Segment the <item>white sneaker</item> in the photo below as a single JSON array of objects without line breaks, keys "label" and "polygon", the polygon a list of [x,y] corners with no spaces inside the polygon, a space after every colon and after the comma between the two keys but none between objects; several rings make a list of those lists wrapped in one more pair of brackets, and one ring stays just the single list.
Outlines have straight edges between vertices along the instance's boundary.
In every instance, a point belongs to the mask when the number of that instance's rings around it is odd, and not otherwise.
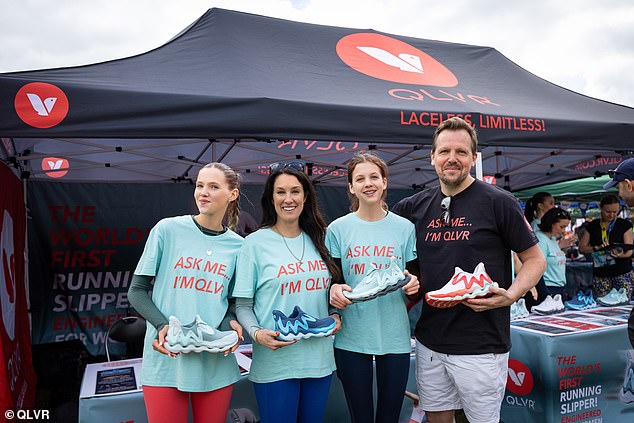
[{"label": "white sneaker", "polygon": [[557,294],[553,297],[553,306],[555,309],[554,313],[559,313],[564,311],[565,310],[565,306],[563,302],[561,294]]},{"label": "white sneaker", "polygon": [[455,267],[454,275],[443,287],[437,290],[428,292],[425,296],[427,303],[438,308],[447,308],[455,306],[465,299],[470,298],[483,297],[489,295],[490,286],[497,286],[497,282],[493,282],[491,278],[487,273],[483,263],[479,263],[476,267],[473,273],[466,272],[459,267]]}]

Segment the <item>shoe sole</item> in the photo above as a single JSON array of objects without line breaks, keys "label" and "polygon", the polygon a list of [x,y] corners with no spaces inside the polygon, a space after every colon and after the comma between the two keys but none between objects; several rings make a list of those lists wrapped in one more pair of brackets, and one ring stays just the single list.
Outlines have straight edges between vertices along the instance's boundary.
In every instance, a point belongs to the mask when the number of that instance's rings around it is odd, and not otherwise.
[{"label": "shoe sole", "polygon": [[386,287],[380,289],[376,292],[372,292],[356,298],[354,297],[350,297],[351,293],[344,291],[343,295],[347,298],[354,303],[359,302],[368,301],[395,291],[401,288],[407,284],[412,277],[408,274],[404,279],[399,281],[395,284],[386,286]]},{"label": "shoe sole", "polygon": [[542,311],[534,309],[532,309],[532,312],[539,315],[550,315],[560,313],[564,311],[565,311],[565,306],[564,308],[554,309],[555,310]]},{"label": "shoe sole", "polygon": [[566,308],[574,310],[583,310],[595,308],[598,306],[596,305],[587,305],[581,306],[566,304]]},{"label": "shoe sole", "polygon": [[329,328],[326,332],[313,333],[311,332],[307,333],[291,334],[285,335],[281,333],[275,338],[282,341],[291,341],[310,338],[313,337],[326,337],[332,335],[336,327],[336,321],[333,327]]},{"label": "shoe sole", "polygon": [[[238,338],[236,333],[235,339],[228,340],[227,342],[219,345],[190,345],[184,346],[177,343],[173,345],[166,341],[164,344],[165,349],[173,353],[187,353],[194,352],[199,353],[201,352],[218,353],[224,352],[228,350],[232,347],[238,342]],[[228,344],[230,340],[232,343]]]},{"label": "shoe sole", "polygon": [[601,301],[601,299],[597,299],[596,301],[599,305],[607,307],[611,307],[624,305],[628,305],[629,303],[629,301],[622,301],[617,303],[611,304],[604,301]]},{"label": "shoe sole", "polygon": [[438,308],[449,308],[454,306],[466,299],[484,297],[490,294],[489,289],[492,286],[498,286],[496,282],[492,284],[488,284],[483,288],[474,290],[473,292],[469,292],[463,289],[450,294],[442,294],[442,297],[435,296],[432,292],[426,294],[425,298],[428,304]]},{"label": "shoe sole", "polygon": [[524,319],[530,316],[530,314],[523,314],[518,316],[512,317],[511,316],[511,321],[514,321]]}]

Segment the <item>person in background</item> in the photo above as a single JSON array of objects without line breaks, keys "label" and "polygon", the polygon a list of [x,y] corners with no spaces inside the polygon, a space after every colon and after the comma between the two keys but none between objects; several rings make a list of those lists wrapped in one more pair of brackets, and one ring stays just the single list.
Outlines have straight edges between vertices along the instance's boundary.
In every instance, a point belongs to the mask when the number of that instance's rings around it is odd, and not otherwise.
[{"label": "person in background", "polygon": [[538,225],[538,230],[535,232],[538,239],[538,244],[546,259],[546,270],[543,276],[544,281],[549,295],[554,296],[558,294],[563,297],[565,293],[566,277],[566,258],[564,253],[559,246],[558,239],[564,236],[566,229],[571,222],[571,218],[568,212],[560,208],[555,207],[550,209],[542,216],[541,221]]},{"label": "person in background", "polygon": [[[544,214],[549,210],[555,207],[555,199],[549,192],[537,192],[526,203],[524,213],[526,219],[530,224],[534,231],[538,231],[538,226]],[[567,237],[561,237],[558,242],[559,246],[564,252],[578,241],[575,233],[571,236]]]},{"label": "person in background", "polygon": [[[194,196],[199,213],[194,216],[187,215],[163,219],[151,230],[128,291],[128,298],[131,304],[147,321],[141,380],[149,423],[187,423],[190,399],[194,423],[225,423],[234,383],[241,377],[234,354],[194,353],[173,354],[166,349],[164,344],[169,325],[167,316],[174,316],[184,323],[190,323],[198,314],[208,325],[226,330],[230,328],[238,332],[238,340],[242,335],[242,329],[229,310],[228,295],[242,238],[222,224],[223,218],[227,212],[229,227],[236,227],[239,205],[239,175],[223,163],[210,163],[200,170],[197,177]],[[214,290],[195,289],[190,285],[174,282],[180,279],[207,280],[215,286]],[[223,268],[222,274],[206,271],[204,265],[190,266],[193,260],[211,264],[210,268]],[[232,353],[238,346],[239,341],[231,348]],[[155,280],[152,288],[151,279]]]},{"label": "person in background", "polygon": [[[555,207],[555,199],[550,193],[543,191],[534,194],[526,203],[524,211],[524,215],[534,231],[537,232],[539,229],[538,225],[546,212]],[[528,294],[524,297],[527,309],[530,310],[533,306],[541,304],[550,293],[542,276],[536,286],[530,290],[530,295]],[[576,234],[570,237],[562,237],[557,241],[560,248],[564,252],[577,242]],[[514,266],[521,268],[518,264],[519,260],[515,254],[514,259]]]},{"label": "person in background", "polygon": [[[608,172],[612,180],[604,185],[604,189],[608,189],[617,186],[618,188],[618,194],[629,207],[634,207],[634,158],[630,158],[620,163],[617,168]],[[634,310],[633,308],[628,321],[628,335],[633,348],[634,348]],[[630,238],[630,243],[632,242]]]},{"label": "person in background", "polygon": [[605,248],[612,244],[618,243],[633,244],[632,223],[624,219],[617,217],[620,210],[620,202],[616,196],[611,194],[603,197],[600,202],[600,218],[594,220],[587,225],[587,230],[580,242],[580,252],[589,253],[593,255],[593,292],[596,298],[605,296],[613,289],[625,288],[628,298],[632,299],[632,289],[634,282],[634,273],[631,260],[632,250],[625,251],[616,247],[611,249]]},{"label": "person in background", "polygon": [[[275,330],[273,310],[281,311],[288,317],[297,305],[310,316],[320,319],[328,315],[328,289],[332,277],[337,281],[341,276],[325,245],[326,225],[318,209],[316,193],[300,162],[292,162],[271,164],[271,173],[266,180],[262,197],[262,223],[260,229],[246,237],[238,259],[235,287],[232,294],[236,299],[236,311],[238,319],[247,330],[254,341],[253,354],[249,377],[253,384],[262,423],[322,423],[328,394],[335,366],[332,337],[314,337],[290,341],[278,340],[280,332]],[[339,315],[333,315],[338,328],[340,324]]]},{"label": "person in background", "polygon": [[[358,423],[390,423],[398,421],[408,379],[411,347],[410,340],[410,328],[406,305],[408,296],[412,297],[419,292],[419,281],[413,274],[407,284],[400,289],[368,301],[352,303],[343,293],[350,292],[375,268],[383,269],[390,264],[391,256],[396,257],[400,269],[405,269],[406,265],[417,267],[415,227],[411,222],[388,211],[384,200],[387,193],[388,167],[382,159],[368,151],[355,154],[348,163],[347,173],[352,212],[332,222],[328,228],[326,242],[332,256],[342,269],[345,284],[332,284],[330,291],[330,303],[338,309],[342,316],[342,328],[335,338],[335,358],[337,366],[337,374],[342,383],[352,421]],[[373,388],[374,371],[372,362],[376,362],[377,394],[377,407],[375,416]]]},{"label": "person in background", "polygon": [[530,224],[534,231],[536,231],[543,215],[549,210],[555,207],[555,199],[550,193],[541,191],[534,194],[530,199],[526,201],[524,212],[526,219]]}]

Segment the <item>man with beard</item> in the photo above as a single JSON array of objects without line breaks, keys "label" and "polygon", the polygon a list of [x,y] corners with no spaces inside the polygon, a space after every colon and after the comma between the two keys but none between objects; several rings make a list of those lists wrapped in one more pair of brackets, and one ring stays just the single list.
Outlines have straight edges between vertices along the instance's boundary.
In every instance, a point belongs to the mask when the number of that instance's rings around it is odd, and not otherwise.
[{"label": "man with beard", "polygon": [[[510,343],[510,318],[509,307],[535,285],[545,270],[545,259],[516,199],[503,189],[476,180],[469,174],[476,160],[477,139],[475,131],[464,119],[454,117],[443,122],[435,131],[432,144],[431,161],[439,178],[440,185],[420,192],[399,202],[392,211],[412,221],[416,227],[418,257],[424,293],[439,290],[452,291],[460,301],[452,307],[440,308],[425,304],[416,326],[417,382],[421,404],[431,423],[453,422],[454,410],[463,409],[470,423],[499,422],[500,408],[506,384]],[[491,280],[498,284],[489,287],[490,296],[469,298],[464,293],[471,293],[474,285],[484,285],[485,274],[472,270],[482,262]],[[511,269],[511,250],[516,251],[523,264],[514,281]]]},{"label": "man with beard", "polygon": [[[618,188],[618,194],[625,202],[630,207],[634,207],[634,158],[630,158],[620,163],[616,169],[608,171],[608,173],[613,180],[604,185],[604,189],[608,189],[616,185]],[[628,333],[631,344],[634,348],[634,309],[633,309],[628,321]]]}]

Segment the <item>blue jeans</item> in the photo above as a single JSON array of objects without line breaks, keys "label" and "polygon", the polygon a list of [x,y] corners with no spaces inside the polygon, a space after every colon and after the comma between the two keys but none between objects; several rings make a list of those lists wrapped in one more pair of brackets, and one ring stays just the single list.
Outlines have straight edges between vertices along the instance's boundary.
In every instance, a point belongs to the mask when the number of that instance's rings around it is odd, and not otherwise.
[{"label": "blue jeans", "polygon": [[324,416],[332,375],[320,378],[289,379],[268,383],[253,383],[258,404],[260,419],[261,423],[322,423]]},{"label": "blue jeans", "polygon": [[[389,423],[398,422],[408,378],[410,359],[410,353],[377,355],[359,353],[335,348],[335,359],[337,367],[337,374],[342,383],[351,417],[353,423]],[[377,397],[376,420],[374,413],[373,386],[373,357],[375,357],[377,378]]]}]

